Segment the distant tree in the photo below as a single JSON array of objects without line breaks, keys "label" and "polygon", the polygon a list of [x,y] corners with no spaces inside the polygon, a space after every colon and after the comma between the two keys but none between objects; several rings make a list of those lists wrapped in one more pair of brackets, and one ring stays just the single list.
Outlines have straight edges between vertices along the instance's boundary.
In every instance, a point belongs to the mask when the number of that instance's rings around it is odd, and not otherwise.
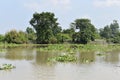
[{"label": "distant tree", "polygon": [[105,29],[100,29],[100,33],[101,37],[108,39],[111,38],[112,34],[112,33],[111,29],[108,25],[103,28]]},{"label": "distant tree", "polygon": [[119,25],[117,21],[118,20],[113,20],[113,24],[112,22],[110,26],[111,32],[111,37],[114,37],[118,35],[119,31]]},{"label": "distant tree", "polygon": [[96,31],[94,35],[95,37],[95,39],[101,39],[100,32],[99,34],[99,29],[96,28]]},{"label": "distant tree", "polygon": [[72,36],[75,32],[75,29],[70,27],[71,28],[65,29],[62,31],[62,34],[65,34],[63,35],[67,37],[64,39],[68,39],[63,41],[66,41],[71,42],[72,40]]},{"label": "distant tree", "polygon": [[57,42],[60,43],[69,42],[71,39],[72,38],[68,35],[70,34],[60,33],[56,35],[58,36],[55,38],[57,38]]},{"label": "distant tree", "polygon": [[119,25],[117,21],[118,20],[113,20],[113,24],[112,22],[111,24],[106,26],[102,29],[100,29],[100,36],[106,39],[107,41],[107,42],[120,43],[120,38]]},{"label": "distant tree", "polygon": [[18,32],[19,37],[18,35],[19,41],[17,42],[23,44],[24,43],[28,43],[28,41],[27,34],[25,32],[21,31]]},{"label": "distant tree", "polygon": [[66,34],[70,34],[75,32],[76,31],[72,28],[68,29],[64,29],[62,32]]},{"label": "distant tree", "polygon": [[32,43],[34,42],[36,38],[36,34],[33,29],[34,28],[27,27],[26,30],[28,41]]},{"label": "distant tree", "polygon": [[76,31],[72,28],[68,28],[70,29],[65,29],[61,32],[63,33],[66,34],[70,34],[69,35],[71,38],[72,36],[75,32]]},{"label": "distant tree", "polygon": [[[77,37],[78,39],[76,39],[78,43],[79,42],[79,43],[86,44],[91,40],[93,41],[95,40],[95,34],[96,34],[96,30],[93,24],[91,22],[89,19],[77,19],[72,23],[72,27],[74,25],[74,26],[76,29],[79,29],[79,31],[77,35],[79,34],[79,36]],[[80,40],[78,41],[78,40]]]},{"label": "distant tree", "polygon": [[111,42],[116,43],[120,43],[120,35],[115,37],[114,37],[110,39]]},{"label": "distant tree", "polygon": [[41,13],[35,13],[34,12],[33,17],[30,21],[30,24],[33,26],[36,31],[37,39],[36,38],[37,43],[41,44],[45,44],[46,42],[46,44],[50,42],[51,38],[53,38],[54,36],[54,39],[58,32],[59,33],[61,31],[61,27],[59,27],[57,21],[57,17],[56,19],[54,13],[47,12],[43,12]]},{"label": "distant tree", "polygon": [[0,34],[0,42],[3,42],[4,40],[4,35]]}]

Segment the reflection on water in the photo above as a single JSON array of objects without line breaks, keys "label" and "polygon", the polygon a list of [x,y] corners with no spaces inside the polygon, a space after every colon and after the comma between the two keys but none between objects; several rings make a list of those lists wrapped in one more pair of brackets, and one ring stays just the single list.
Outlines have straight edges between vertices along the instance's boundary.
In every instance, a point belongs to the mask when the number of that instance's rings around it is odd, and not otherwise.
[{"label": "reflection on water", "polygon": [[[60,62],[52,63],[48,63],[47,59],[53,57],[57,56],[62,53],[54,52],[49,52],[51,53],[46,52],[42,52],[38,51],[34,48],[12,48],[10,49],[6,49],[8,50],[4,53],[0,53],[0,64],[3,63],[10,63],[16,66],[16,69],[15,69],[8,71],[0,71],[0,80],[108,80],[120,80],[120,76],[119,78],[120,72],[119,73],[120,67],[116,67],[116,66],[120,66],[119,55],[120,57],[120,51],[116,51],[105,53],[105,55],[101,56],[97,56],[95,52],[83,53],[79,53],[79,52],[76,54],[78,59],[78,61],[74,63],[68,63],[70,62],[64,63],[58,63]],[[86,63],[82,60],[87,60],[92,62]]]},{"label": "reflection on water", "polygon": [[116,64],[119,63],[119,52],[117,51],[112,52],[107,53],[106,57],[105,55],[105,61],[108,63]]},{"label": "reflection on water", "polygon": [[11,48],[13,49],[8,49],[5,56],[6,59],[15,60],[24,60],[22,59],[28,60],[32,60],[34,57],[34,53],[35,53],[33,49],[29,48],[24,48],[26,49],[20,48]]},{"label": "reflection on water", "polygon": [[51,58],[58,55],[58,53],[54,53],[50,52],[52,53],[44,52],[36,51],[36,58],[35,59],[37,64],[44,64],[48,63],[48,58]]},{"label": "reflection on water", "polygon": [[93,52],[86,53],[84,52],[82,53],[81,53],[79,57],[80,61],[80,63],[86,63],[84,62],[85,60],[90,62],[90,63],[95,61],[95,53]]}]

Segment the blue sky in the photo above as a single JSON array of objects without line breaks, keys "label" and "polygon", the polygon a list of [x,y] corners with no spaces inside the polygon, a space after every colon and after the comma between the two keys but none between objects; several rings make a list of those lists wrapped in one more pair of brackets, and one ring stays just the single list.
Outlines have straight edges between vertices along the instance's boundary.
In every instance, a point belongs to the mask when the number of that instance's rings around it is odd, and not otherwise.
[{"label": "blue sky", "polygon": [[120,23],[120,0],[1,0],[0,5],[0,34],[3,34],[13,29],[20,30],[21,30],[25,31],[26,27],[30,26],[29,22],[32,17],[32,15],[34,12],[38,12],[40,13],[44,11],[45,13],[46,11],[55,13],[55,15],[58,19],[58,21],[62,27],[63,29],[69,28],[70,23],[74,21],[75,19],[80,18],[87,18],[91,19],[92,23],[94,24],[96,28],[101,28],[108,24],[110,24],[114,19],[119,21]]}]

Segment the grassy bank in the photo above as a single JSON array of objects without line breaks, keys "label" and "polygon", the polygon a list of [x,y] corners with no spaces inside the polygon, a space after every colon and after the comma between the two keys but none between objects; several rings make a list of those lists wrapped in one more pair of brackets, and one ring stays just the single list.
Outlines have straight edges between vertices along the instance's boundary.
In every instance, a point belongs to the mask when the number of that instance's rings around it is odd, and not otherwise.
[{"label": "grassy bank", "polygon": [[40,45],[38,44],[15,44],[9,43],[11,44],[5,43],[0,43],[0,48],[7,48],[20,47],[35,47]]},{"label": "grassy bank", "polygon": [[120,50],[120,45],[119,44],[105,45],[101,45],[89,44],[85,45],[79,44],[53,44],[55,45],[50,44],[44,47],[37,48],[38,50],[43,51],[64,51],[68,52],[73,53],[77,51],[84,52],[97,51],[102,52],[106,52],[116,50]]},{"label": "grassy bank", "polygon": [[0,43],[0,47],[1,49],[8,48],[21,47],[25,48],[23,47],[33,47],[37,48],[38,51],[63,51],[71,53],[73,53],[77,51],[83,52],[96,51],[104,52],[116,50],[120,50],[120,44],[114,44],[110,45],[109,43],[109,45],[107,44],[103,45],[102,43],[102,45],[98,44],[97,45],[93,44],[89,44],[85,45],[81,44],[8,44]]}]

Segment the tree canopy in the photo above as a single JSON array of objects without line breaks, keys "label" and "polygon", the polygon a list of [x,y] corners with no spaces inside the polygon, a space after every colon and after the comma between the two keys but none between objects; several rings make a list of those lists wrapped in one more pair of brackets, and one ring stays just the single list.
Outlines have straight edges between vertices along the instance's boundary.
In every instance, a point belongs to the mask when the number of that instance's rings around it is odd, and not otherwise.
[{"label": "tree canopy", "polygon": [[113,20],[113,24],[112,22],[111,24],[106,26],[102,29],[100,29],[100,33],[101,37],[106,39],[108,42],[119,43],[120,43],[120,38],[119,25],[117,21],[118,20]]},{"label": "tree canopy", "polygon": [[95,37],[95,34],[96,30],[94,26],[89,19],[77,19],[72,23],[72,27],[73,26],[77,29],[79,29],[79,32],[74,34],[73,38],[75,39],[72,39],[76,42],[84,44],[87,44],[90,40],[94,41]]},{"label": "tree canopy", "polygon": [[50,38],[56,38],[54,37],[58,34],[57,33],[61,32],[61,27],[57,26],[60,24],[57,22],[57,17],[56,19],[54,13],[48,12],[43,12],[41,13],[35,13],[34,12],[33,17],[30,21],[30,24],[33,26],[36,31],[37,39],[36,38],[37,43],[44,44],[50,43],[51,41],[49,40],[53,40]]},{"label": "tree canopy", "polygon": [[117,21],[118,20],[112,20],[114,21],[110,24],[105,26],[105,27],[98,30],[95,27],[91,22],[91,20],[86,18],[82,18],[76,19],[71,23],[69,28],[65,29],[62,29],[59,25],[58,20],[55,16],[54,13],[49,12],[45,12],[39,13],[35,12],[37,13],[34,13],[30,21],[28,22],[31,24],[32,28],[31,27],[27,27],[25,33],[24,31],[20,31],[12,30],[8,32],[4,35],[0,35],[0,42],[17,43],[17,44],[30,43],[45,44],[62,43],[66,42],[71,43],[75,43],[86,44],[91,41],[95,41],[95,39],[106,39],[107,42],[118,43],[120,43],[120,36],[119,25]]}]

